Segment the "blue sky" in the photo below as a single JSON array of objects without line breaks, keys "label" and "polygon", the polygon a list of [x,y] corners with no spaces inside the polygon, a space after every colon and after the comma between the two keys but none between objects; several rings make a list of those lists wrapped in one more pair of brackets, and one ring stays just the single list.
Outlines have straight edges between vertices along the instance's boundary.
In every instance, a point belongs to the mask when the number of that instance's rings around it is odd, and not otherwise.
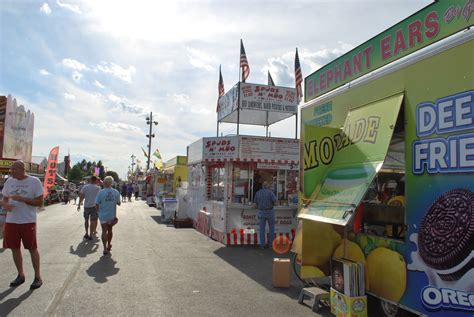
[{"label": "blue sky", "polygon": [[[226,92],[239,80],[239,39],[243,39],[250,67],[248,82],[265,83],[269,69],[277,86],[294,87],[294,51],[298,47],[304,78],[320,67],[427,5],[432,1],[399,0],[283,1],[242,1],[179,1],[109,0],[58,1],[0,0],[0,95],[13,95],[18,102],[35,113],[35,130],[32,154],[46,156],[52,147],[59,145],[62,157],[69,149],[73,161],[102,159],[104,165],[124,178],[133,154],[145,165],[145,159],[140,148],[146,148],[148,128],[145,119],[150,110],[159,124],[155,129],[152,149],[159,148],[165,161],[177,155],[185,155],[187,145],[204,136],[215,136],[218,71],[221,63]],[[272,136],[294,137],[294,117],[269,127]],[[265,135],[265,127],[241,126],[239,133]],[[236,134],[236,125],[221,124],[220,131],[226,134]]]}]

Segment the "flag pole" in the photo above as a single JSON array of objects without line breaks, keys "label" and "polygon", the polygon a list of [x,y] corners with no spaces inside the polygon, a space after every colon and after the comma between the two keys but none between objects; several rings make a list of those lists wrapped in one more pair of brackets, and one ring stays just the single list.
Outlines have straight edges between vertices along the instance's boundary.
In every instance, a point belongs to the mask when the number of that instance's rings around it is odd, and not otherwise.
[{"label": "flag pole", "polygon": [[295,123],[295,139],[297,139],[298,123],[298,103],[296,107],[295,120],[296,118]]},{"label": "flag pole", "polygon": [[[241,64],[241,47],[239,47],[239,72],[238,89],[238,94],[237,113],[237,136],[239,136],[239,132],[240,114],[240,89],[241,73],[242,69]],[[242,39],[240,39],[240,43],[242,46]]]},{"label": "flag pole", "polygon": [[[218,110],[216,116],[217,114],[217,130],[216,137],[219,137],[219,112],[220,110],[218,105]],[[219,71],[219,82],[220,80],[221,70],[221,66],[220,64]],[[218,104],[219,106],[219,102],[220,96],[218,96]]]}]

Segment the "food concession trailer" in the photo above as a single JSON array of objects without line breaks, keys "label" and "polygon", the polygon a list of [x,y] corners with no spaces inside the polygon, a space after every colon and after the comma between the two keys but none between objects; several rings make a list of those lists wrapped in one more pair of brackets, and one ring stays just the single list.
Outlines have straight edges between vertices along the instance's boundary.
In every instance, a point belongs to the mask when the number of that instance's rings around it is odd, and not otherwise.
[{"label": "food concession trailer", "polygon": [[225,244],[258,244],[258,211],[252,204],[255,193],[263,181],[269,182],[271,190],[275,193],[279,202],[275,209],[275,233],[277,237],[285,237],[293,240],[296,226],[297,198],[297,183],[299,152],[299,143],[297,139],[274,138],[251,136],[231,136],[215,138],[203,138],[190,145],[188,154],[189,176],[188,195],[192,195],[188,200],[190,204],[187,210],[192,210],[195,221],[206,221],[203,214],[208,215],[207,226],[202,227],[202,223],[197,224],[201,232],[208,234],[214,239]]},{"label": "food concession trailer", "polygon": [[[263,182],[267,181],[280,202],[275,208],[275,234],[279,242],[284,243],[294,238],[296,225],[299,155],[299,139],[268,137],[268,126],[279,121],[295,115],[297,110],[296,89],[292,88],[244,83],[239,83],[219,99],[218,116],[218,128],[220,122],[236,123],[241,124],[263,125],[267,128],[266,136],[250,136],[238,135],[202,138],[188,146],[188,167],[189,171],[187,196],[188,208],[188,216],[192,218],[198,230],[216,240],[228,245],[258,244],[258,211],[253,205],[253,197]],[[273,242],[273,236],[268,240]]]},{"label": "food concession trailer", "polygon": [[331,275],[331,258],[343,258],[365,264],[365,288],[369,298],[368,316],[399,316],[411,313],[433,316],[472,316],[474,309],[474,60],[473,1],[436,1],[305,78],[305,104],[301,113],[301,192],[303,204],[299,214],[300,224],[293,250],[301,261],[301,274],[304,279],[314,275]]}]

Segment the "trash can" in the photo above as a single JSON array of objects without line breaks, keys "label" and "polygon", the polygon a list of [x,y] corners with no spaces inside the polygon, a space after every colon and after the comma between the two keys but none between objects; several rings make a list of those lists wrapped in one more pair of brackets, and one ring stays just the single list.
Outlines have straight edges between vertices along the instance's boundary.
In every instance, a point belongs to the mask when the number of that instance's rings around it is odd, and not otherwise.
[{"label": "trash can", "polygon": [[177,200],[174,198],[164,198],[163,200],[162,219],[163,222],[171,222],[174,217],[175,214],[177,209]]}]

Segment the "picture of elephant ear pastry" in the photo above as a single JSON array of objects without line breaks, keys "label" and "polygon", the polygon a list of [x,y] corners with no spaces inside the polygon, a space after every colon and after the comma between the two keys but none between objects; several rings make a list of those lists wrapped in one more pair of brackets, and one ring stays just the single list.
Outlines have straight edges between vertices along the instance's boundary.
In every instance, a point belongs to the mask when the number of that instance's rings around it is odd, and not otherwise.
[{"label": "picture of elephant ear pastry", "polygon": [[418,245],[420,255],[424,262],[435,270],[441,279],[448,281],[459,280],[473,265],[474,259],[472,259],[472,248],[474,244],[474,193],[467,189],[453,189],[442,194],[429,208],[421,222],[418,234]]}]

